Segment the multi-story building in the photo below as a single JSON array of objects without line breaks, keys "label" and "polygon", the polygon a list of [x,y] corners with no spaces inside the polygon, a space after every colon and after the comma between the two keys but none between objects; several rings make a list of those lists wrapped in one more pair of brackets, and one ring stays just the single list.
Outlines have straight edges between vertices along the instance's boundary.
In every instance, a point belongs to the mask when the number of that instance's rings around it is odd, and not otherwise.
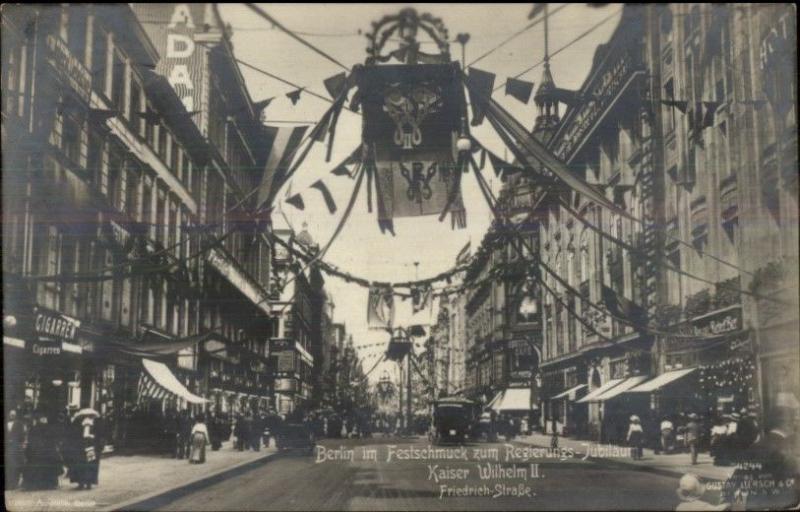
[{"label": "multi-story building", "polygon": [[[321,356],[320,331],[321,311],[319,311],[322,279],[317,266],[306,267],[283,246],[276,245],[273,270],[278,290],[274,292],[272,307],[275,320],[270,339],[270,356],[275,362],[275,398],[280,414],[290,414],[297,410],[312,408],[312,398],[316,398],[313,391],[321,369],[318,363]],[[275,229],[274,233],[289,245],[307,253],[315,253],[319,248],[305,229],[294,238],[290,229]]]},{"label": "multi-story building", "polygon": [[447,386],[446,391],[447,395],[462,393],[467,386],[466,379],[466,351],[465,298],[463,294],[455,294],[446,298],[449,317],[447,364]]},{"label": "multi-story building", "polygon": [[[268,297],[271,248],[262,224],[253,219],[256,200],[252,193],[259,185],[269,143],[234,57],[230,30],[225,26],[213,4],[133,4],[137,18],[162,56],[155,71],[164,77],[179,98],[203,141],[202,154],[188,172],[193,173],[198,200],[198,219],[204,230],[206,242],[200,265],[202,288],[199,315],[201,330],[210,336],[199,352],[203,391],[209,394],[217,410],[234,412],[268,406],[272,377],[267,363],[271,308]],[[172,160],[181,161],[178,153]]]},{"label": "multi-story building", "polygon": [[[794,9],[790,6],[672,4],[660,6],[626,6],[612,38],[597,50],[591,71],[579,92],[584,100],[568,108],[548,142],[548,147],[585,181],[601,188],[626,216],[591,203],[573,193],[553,194],[544,203],[540,246],[545,284],[543,361],[547,426],[615,441],[624,437],[625,418],[633,412],[652,423],[667,414],[692,411],[708,415],[747,408],[763,412],[778,408],[798,414],[797,343],[785,333],[797,327],[797,298],[787,294],[796,281],[797,239],[796,137],[794,89],[768,82],[783,72],[772,51],[794,49]],[[621,304],[633,304],[646,312],[646,321],[638,323],[609,313],[615,296]],[[763,377],[767,372],[781,375],[780,384]],[[765,261],[764,254],[775,254],[775,261]]]}]

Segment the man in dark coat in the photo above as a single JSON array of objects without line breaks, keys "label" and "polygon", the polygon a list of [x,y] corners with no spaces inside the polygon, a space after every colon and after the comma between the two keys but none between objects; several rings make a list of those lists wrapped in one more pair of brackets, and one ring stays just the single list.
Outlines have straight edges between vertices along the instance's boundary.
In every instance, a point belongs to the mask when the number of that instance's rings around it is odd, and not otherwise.
[{"label": "man in dark coat", "polygon": [[259,414],[254,414],[252,421],[252,426],[250,434],[250,446],[252,450],[259,452],[261,447],[261,443],[264,427],[264,423],[262,418]]},{"label": "man in dark coat", "polygon": [[249,436],[248,425],[245,418],[243,414],[239,414],[236,423],[235,427],[234,434],[236,438],[236,448],[240,451],[244,451],[246,442],[246,440]]},{"label": "man in dark coat", "polygon": [[25,489],[37,490],[54,489],[58,488],[58,478],[62,471],[62,460],[58,450],[58,438],[49,422],[46,414],[40,413],[38,417],[38,423],[32,427],[28,436],[28,442],[26,450],[27,463],[23,476],[23,485]]},{"label": "man in dark coat", "polygon": [[188,457],[188,453],[192,423],[192,419],[190,418],[188,410],[183,410],[180,414],[177,430],[176,449],[176,459],[182,459]]},{"label": "man in dark coat", "polygon": [[18,488],[24,462],[25,425],[17,416],[16,410],[10,410],[5,433],[6,455],[6,490],[12,490]]}]

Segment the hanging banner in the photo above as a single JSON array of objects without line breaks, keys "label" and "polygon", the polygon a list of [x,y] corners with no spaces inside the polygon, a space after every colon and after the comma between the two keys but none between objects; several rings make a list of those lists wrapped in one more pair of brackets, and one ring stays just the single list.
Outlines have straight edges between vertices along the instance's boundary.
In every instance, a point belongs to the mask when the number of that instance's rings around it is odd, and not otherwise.
[{"label": "hanging banner", "polygon": [[374,329],[387,330],[392,328],[394,317],[394,303],[392,289],[389,287],[371,287],[369,291],[367,320],[369,329]]},{"label": "hanging banner", "polygon": [[358,75],[358,84],[364,112],[364,141],[373,152],[376,166],[376,187],[380,219],[385,220],[400,217],[440,214],[448,205],[451,195],[457,196],[451,207],[451,211],[463,210],[454,155],[454,147],[465,112],[465,99],[459,82],[458,67],[450,64],[430,64],[426,65],[393,65],[364,67]]}]

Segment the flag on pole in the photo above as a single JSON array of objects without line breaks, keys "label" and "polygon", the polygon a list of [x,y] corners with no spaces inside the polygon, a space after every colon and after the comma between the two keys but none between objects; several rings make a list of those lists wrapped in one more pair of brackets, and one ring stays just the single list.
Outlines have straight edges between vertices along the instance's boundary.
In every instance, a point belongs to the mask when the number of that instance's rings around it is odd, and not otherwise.
[{"label": "flag on pole", "polygon": [[528,19],[531,20],[535,18],[544,11],[546,7],[546,3],[538,3],[533,5],[533,7],[528,16]]},{"label": "flag on pole", "polygon": [[264,172],[258,193],[258,206],[260,207],[275,194],[282,184],[286,173],[291,165],[294,154],[302,141],[309,126],[281,127],[266,126],[265,129],[272,139],[272,146],[266,161]]},{"label": "flag on pole", "polygon": [[324,85],[327,91],[332,98],[337,99],[343,90],[348,87],[348,78],[346,72],[342,72],[332,76],[324,80]]},{"label": "flag on pole", "polygon": [[507,79],[505,89],[505,94],[511,96],[525,104],[529,102],[531,96],[534,88],[534,83],[511,77]]},{"label": "flag on pole", "polygon": [[602,299],[605,306],[612,315],[627,321],[632,325],[637,327],[646,325],[647,319],[646,310],[632,301],[618,293],[608,286],[602,285]]},{"label": "flag on pole", "polygon": [[688,106],[688,101],[666,100],[661,100],[661,103],[668,107],[675,108],[679,110],[684,114],[686,113]]}]

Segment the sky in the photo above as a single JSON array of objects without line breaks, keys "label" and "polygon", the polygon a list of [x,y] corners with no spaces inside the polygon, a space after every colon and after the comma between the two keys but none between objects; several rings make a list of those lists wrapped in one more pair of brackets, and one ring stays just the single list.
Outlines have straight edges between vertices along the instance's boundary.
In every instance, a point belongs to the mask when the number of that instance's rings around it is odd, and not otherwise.
[{"label": "sky", "polygon": [[[325,256],[325,260],[349,273],[373,281],[398,282],[435,275],[453,266],[456,256],[468,241],[477,248],[490,224],[492,216],[471,176],[462,182],[462,192],[467,211],[467,229],[452,230],[448,219],[439,224],[437,215],[394,220],[396,237],[380,234],[375,213],[367,213],[365,185],[345,227]],[[466,47],[467,65],[530,23],[527,17],[532,4],[258,4],[272,17],[347,66],[364,63],[371,22],[410,6],[441,18],[450,33],[452,58],[460,60],[461,46],[452,41],[459,32],[471,35]],[[325,162],[325,145],[316,144],[290,183],[292,193],[301,193],[306,206],[302,212],[280,201],[277,207],[297,233],[307,224],[307,230],[322,247],[328,242],[350,197],[354,181],[328,172],[359,145],[361,136],[361,117],[344,110],[339,121],[331,162]],[[322,81],[343,69],[302,45],[242,4],[220,4],[221,17],[232,26],[235,57],[327,97]],[[549,44],[552,74],[558,87],[577,89],[589,73],[596,46],[607,41],[620,19],[620,3],[594,9],[584,4],[549,4]],[[334,303],[334,321],[346,324],[366,371],[378,361],[390,338],[386,332],[366,329],[367,289],[327,276],[325,286]],[[314,124],[329,106],[327,102],[304,93],[296,106],[284,95],[295,89],[246,67],[239,66],[254,101],[275,97],[265,112],[267,125]],[[541,62],[544,55],[544,30],[541,22],[476,63],[474,67],[497,74],[495,87],[505,84],[505,79]],[[532,98],[527,106],[505,94],[502,88],[492,96],[527,126],[533,127],[536,111]],[[396,301],[396,326],[435,321],[435,309],[412,318],[410,301]],[[500,155],[509,154],[486,121],[471,132],[483,145]],[[307,186],[323,177],[339,209],[331,216],[320,194]],[[369,376],[374,383],[386,372],[395,380],[399,377],[396,363],[383,362]],[[542,71],[541,64],[519,78],[538,84]],[[557,51],[606,17],[607,21],[563,51]],[[501,185],[490,171],[487,175],[496,193]],[[435,54],[435,46],[423,44],[422,50]],[[283,221],[283,215],[277,214],[276,227]],[[287,198],[284,187],[278,198]]]}]

